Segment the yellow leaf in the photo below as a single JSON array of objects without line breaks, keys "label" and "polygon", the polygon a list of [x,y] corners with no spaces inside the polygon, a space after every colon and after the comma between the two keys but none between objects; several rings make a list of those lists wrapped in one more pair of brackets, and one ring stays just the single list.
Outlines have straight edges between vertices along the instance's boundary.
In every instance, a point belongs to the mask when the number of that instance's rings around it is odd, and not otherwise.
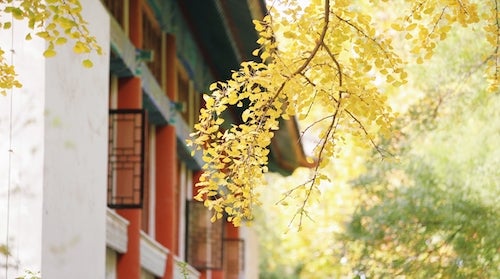
[{"label": "yellow leaf", "polygon": [[87,59],[86,59],[82,61],[82,65],[86,68],[92,68],[93,66],[93,62],[91,60]]},{"label": "yellow leaf", "polygon": [[402,79],[406,79],[408,75],[407,72],[401,72],[400,77]]},{"label": "yellow leaf", "polygon": [[[213,82],[215,83],[210,84],[209,89],[211,91],[212,91],[217,88],[217,82]],[[205,97],[207,95],[204,95],[204,99]]]},{"label": "yellow leaf", "polygon": [[87,53],[89,52],[89,48],[84,43],[80,42],[76,42],[73,48],[73,51],[77,54]]},{"label": "yellow leaf", "polygon": [[35,34],[41,38],[45,39],[49,39],[50,38],[50,34],[46,31],[40,31],[42,32],[38,32]]},{"label": "yellow leaf", "polygon": [[285,31],[287,32],[284,32],[283,36],[286,38],[294,38],[296,37],[295,33],[290,31]]},{"label": "yellow leaf", "polygon": [[81,34],[78,32],[71,32],[71,29],[68,29],[66,33],[70,35],[71,38],[76,39],[80,38]]},{"label": "yellow leaf", "polygon": [[54,42],[58,45],[61,45],[66,43],[67,41],[68,40],[64,37],[60,37]]},{"label": "yellow leaf", "polygon": [[403,29],[401,25],[400,24],[396,24],[394,22],[391,26],[394,30],[398,31],[402,31]]},{"label": "yellow leaf", "polygon": [[45,30],[52,30],[56,29],[57,25],[56,24],[52,22],[53,23],[48,24],[45,28]]},{"label": "yellow leaf", "polygon": [[417,26],[417,24],[415,23],[413,23],[409,25],[406,27],[407,32],[408,31],[414,30]]},{"label": "yellow leaf", "polygon": [[206,104],[205,104],[207,108],[211,109],[213,106],[215,102],[215,101],[210,95],[206,94],[203,95],[203,99],[204,99]]},{"label": "yellow leaf", "polygon": [[261,58],[263,62],[264,61],[267,60],[270,56],[268,52],[266,51],[265,51],[261,54]]},{"label": "yellow leaf", "polygon": [[31,40],[32,38],[31,33],[28,33],[25,38],[25,40]]},{"label": "yellow leaf", "polygon": [[48,58],[52,57],[56,55],[56,51],[52,49],[47,49],[43,54],[44,57]]},{"label": "yellow leaf", "polygon": [[206,195],[210,197],[212,196],[216,196],[218,193],[215,191],[211,191]]},{"label": "yellow leaf", "polygon": [[247,109],[242,113],[242,116],[241,114],[242,120],[243,122],[247,122],[248,119],[250,115],[250,111],[251,110]]},{"label": "yellow leaf", "polygon": [[6,22],[3,24],[3,28],[5,29],[7,29],[11,28],[11,22]]},{"label": "yellow leaf", "polygon": [[20,20],[24,19],[24,15],[22,10],[19,8],[13,8],[11,12],[12,12],[13,17],[18,20]]},{"label": "yellow leaf", "polygon": [[255,26],[255,30],[259,32],[264,30],[264,26],[257,20],[253,20],[253,22]]},{"label": "yellow leaf", "polygon": [[432,6],[428,8],[423,11],[424,14],[430,14],[434,11],[434,7]]}]

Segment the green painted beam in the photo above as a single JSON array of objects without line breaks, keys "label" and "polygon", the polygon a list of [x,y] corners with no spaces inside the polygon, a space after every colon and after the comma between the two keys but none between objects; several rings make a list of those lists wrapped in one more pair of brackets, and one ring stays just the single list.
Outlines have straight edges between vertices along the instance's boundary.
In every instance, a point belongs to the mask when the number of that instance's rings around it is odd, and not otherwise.
[{"label": "green painted beam", "polygon": [[121,27],[111,15],[110,17],[110,37],[111,50],[110,67],[110,71],[115,75],[119,77],[127,77],[134,76],[136,72],[136,57],[135,48]]},{"label": "green painted beam", "polygon": [[165,125],[172,122],[173,115],[175,112],[172,108],[171,102],[162,89],[151,72],[145,64],[141,63],[138,69],[138,72],[141,77],[141,84],[143,91],[143,106],[147,109],[149,118],[149,122],[158,125]]}]

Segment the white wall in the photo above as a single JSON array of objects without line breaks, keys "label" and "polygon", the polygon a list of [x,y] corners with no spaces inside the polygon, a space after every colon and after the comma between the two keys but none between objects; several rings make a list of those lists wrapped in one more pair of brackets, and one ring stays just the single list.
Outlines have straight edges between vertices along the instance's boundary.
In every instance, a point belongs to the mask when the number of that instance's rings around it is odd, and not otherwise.
[{"label": "white wall", "polygon": [[[0,96],[0,245],[5,245],[7,241],[7,222],[9,234],[8,239],[11,253],[7,278],[14,278],[23,273],[25,269],[40,271],[41,249],[42,177],[43,173],[44,105],[44,90],[45,84],[43,51],[45,42],[35,37],[29,43],[24,40],[25,36],[28,32],[25,22],[14,21],[13,28],[6,30],[0,27],[0,47],[4,50],[7,61],[15,66],[19,81],[23,84],[22,88],[9,91],[7,96]],[[5,257],[0,255],[0,278],[5,278]],[[9,114],[12,101],[12,118]],[[6,200],[10,191],[10,203]],[[10,49],[14,50],[12,57]],[[9,144],[10,133],[12,140]],[[9,152],[11,156],[9,165]],[[9,171],[11,179],[9,183]]]},{"label": "white wall", "polygon": [[91,69],[86,69],[81,66],[82,57],[74,54],[70,46],[58,52],[58,56],[46,60],[45,107],[45,126],[43,192],[42,259],[42,274],[44,278],[70,278],[74,279],[105,278],[105,223],[106,209],[108,106],[109,68],[109,17],[99,0],[83,0],[83,15],[90,24],[90,30],[108,54],[100,57],[90,56],[95,66]]}]

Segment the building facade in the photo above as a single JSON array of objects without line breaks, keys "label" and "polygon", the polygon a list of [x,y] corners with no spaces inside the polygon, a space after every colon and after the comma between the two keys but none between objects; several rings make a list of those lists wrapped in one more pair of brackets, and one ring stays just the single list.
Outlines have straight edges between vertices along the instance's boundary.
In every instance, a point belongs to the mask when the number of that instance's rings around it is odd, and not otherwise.
[{"label": "building facade", "polygon": [[[202,164],[199,153],[193,157],[185,143],[203,105],[201,94],[211,82],[226,79],[241,61],[250,59],[257,39],[251,20],[262,17],[266,11],[262,0],[239,1],[219,0],[210,1],[140,0],[84,0],[83,15],[89,23],[89,28],[105,51],[105,55],[91,57],[95,67],[88,69],[81,68],[81,58],[73,54],[70,47],[58,48],[58,56],[48,59],[42,57],[46,42],[35,38],[28,42],[24,40],[26,33],[25,23],[16,21],[12,29],[0,32],[0,48],[11,51],[10,61],[16,68],[24,88],[12,90],[7,97],[0,97],[0,181],[0,241],[1,249],[0,278],[14,278],[22,274],[25,269],[42,272],[43,278],[104,278],[108,279],[169,278],[257,279],[258,275],[257,237],[250,228],[233,226],[225,221],[210,222],[210,213],[200,204],[192,200]],[[296,122],[284,122],[272,146],[271,170],[288,173],[305,162],[301,147],[296,144],[298,136]]]}]

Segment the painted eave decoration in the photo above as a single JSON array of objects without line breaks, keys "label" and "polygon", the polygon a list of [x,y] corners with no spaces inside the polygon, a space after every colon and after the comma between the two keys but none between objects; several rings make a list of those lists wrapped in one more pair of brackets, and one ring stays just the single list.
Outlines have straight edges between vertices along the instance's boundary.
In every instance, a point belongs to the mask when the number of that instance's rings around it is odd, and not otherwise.
[{"label": "painted eave decoration", "polygon": [[[230,77],[231,71],[238,69],[241,62],[256,59],[251,53],[258,46],[256,42],[258,38],[251,20],[262,18],[267,12],[264,0],[186,0],[177,2],[204,57],[216,80],[224,80]],[[275,135],[271,148],[269,170],[275,172],[283,174],[289,174],[299,166],[312,167],[307,161],[299,139],[299,132],[297,122],[293,120],[282,120],[279,131]],[[237,111],[235,107],[234,115],[238,115],[243,111]]]}]

